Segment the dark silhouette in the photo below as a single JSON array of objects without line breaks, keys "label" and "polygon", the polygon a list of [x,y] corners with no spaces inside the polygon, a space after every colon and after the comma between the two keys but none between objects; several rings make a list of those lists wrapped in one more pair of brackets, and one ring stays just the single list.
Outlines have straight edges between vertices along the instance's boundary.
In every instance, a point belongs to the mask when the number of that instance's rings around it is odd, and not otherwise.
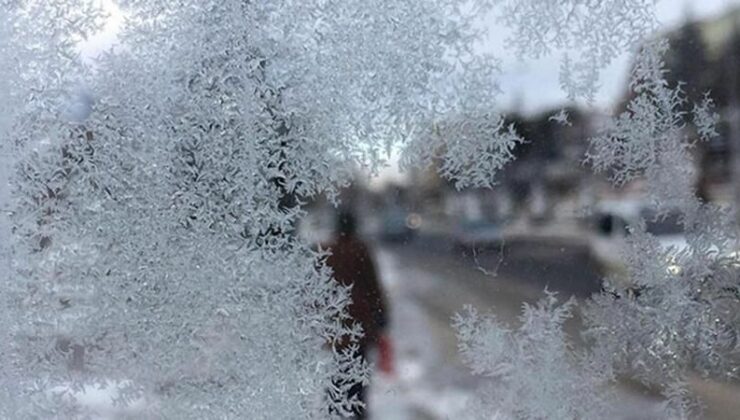
[{"label": "dark silhouette", "polygon": [[[327,259],[327,263],[333,270],[335,279],[341,284],[351,286],[351,303],[348,309],[352,322],[359,323],[362,327],[364,335],[357,343],[359,347],[355,357],[364,359],[372,348],[377,346],[387,325],[387,308],[385,295],[376,273],[375,265],[367,246],[356,234],[356,221],[353,214],[347,211],[342,211],[337,218],[335,238],[325,247],[332,253]],[[348,397],[352,399],[355,395],[361,402],[366,403],[365,385],[357,383],[351,386]],[[335,344],[338,349],[347,349],[351,344],[348,338]],[[357,419],[366,419],[366,409],[359,409],[354,414]]]}]

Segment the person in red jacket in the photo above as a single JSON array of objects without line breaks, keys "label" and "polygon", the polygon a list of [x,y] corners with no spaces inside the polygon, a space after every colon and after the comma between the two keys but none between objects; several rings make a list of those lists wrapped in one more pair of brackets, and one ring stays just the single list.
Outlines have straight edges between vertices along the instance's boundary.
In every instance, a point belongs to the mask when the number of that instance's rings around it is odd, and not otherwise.
[{"label": "person in red jacket", "polygon": [[[360,323],[364,334],[358,341],[359,349],[355,357],[366,358],[369,351],[378,345],[384,339],[384,332],[387,327],[388,319],[386,296],[378,277],[374,261],[367,246],[357,235],[356,228],[356,219],[350,211],[341,211],[337,218],[335,238],[324,247],[330,251],[330,255],[327,259],[327,265],[332,268],[335,279],[342,285],[351,286],[351,301],[348,310],[352,322]],[[365,385],[357,383],[350,388],[348,398],[357,397],[361,402],[366,403]],[[356,419],[366,419],[366,409],[357,409],[354,414]],[[340,350],[350,345],[349,340],[342,340],[335,345]]]}]

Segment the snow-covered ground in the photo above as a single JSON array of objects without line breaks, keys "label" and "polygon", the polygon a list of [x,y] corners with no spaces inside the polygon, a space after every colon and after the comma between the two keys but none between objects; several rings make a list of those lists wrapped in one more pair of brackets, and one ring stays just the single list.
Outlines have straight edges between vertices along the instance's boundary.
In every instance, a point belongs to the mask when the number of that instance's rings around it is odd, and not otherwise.
[{"label": "snow-covered ground", "polygon": [[[537,293],[534,286],[518,284],[505,285],[506,279],[487,276],[473,266],[468,270],[451,262],[454,258],[428,255],[416,254],[419,258],[413,258],[414,253],[398,254],[399,249],[380,248],[377,253],[379,270],[391,298],[392,318],[391,335],[395,348],[395,371],[393,376],[377,374],[371,386],[369,409],[371,419],[407,420],[466,419],[466,404],[482,384],[483,379],[471,375],[457,357],[455,336],[450,324],[449,315],[460,309],[464,302],[483,308],[494,309],[500,306],[502,319],[515,322],[516,310],[523,301],[532,301]],[[661,400],[625,389],[620,400],[620,419],[629,420],[660,418]],[[491,288],[500,290],[500,299],[495,298],[496,293],[487,296],[468,287],[479,281],[491,282]],[[449,271],[441,272],[440,266],[455,267]],[[452,273],[458,274],[449,279]]]}]

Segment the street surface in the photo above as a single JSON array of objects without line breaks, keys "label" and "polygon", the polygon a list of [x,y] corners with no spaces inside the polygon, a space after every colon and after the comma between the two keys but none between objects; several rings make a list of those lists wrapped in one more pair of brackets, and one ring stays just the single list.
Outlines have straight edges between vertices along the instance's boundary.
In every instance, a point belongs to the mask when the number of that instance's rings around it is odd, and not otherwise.
[{"label": "street surface", "polygon": [[[375,247],[379,270],[391,299],[391,334],[395,349],[395,373],[390,377],[379,374],[373,379],[370,401],[371,419],[395,420],[464,419],[469,417],[465,412],[466,401],[482,383],[482,379],[470,374],[457,355],[456,338],[450,325],[452,316],[466,304],[471,304],[482,312],[494,311],[500,321],[516,326],[522,304],[535,302],[542,297],[544,288],[558,292],[564,300],[573,295],[581,300],[599,289],[600,277],[596,266],[590,260],[586,249],[579,246],[541,246],[520,242],[503,245],[503,249],[488,250],[474,255],[468,251],[456,250],[442,238],[417,238],[406,243],[394,244],[379,244]],[[633,385],[619,386],[619,419],[661,419],[661,397]],[[705,415],[713,419],[731,419],[740,413],[734,387],[709,383],[692,383],[708,405]],[[579,327],[577,317],[566,325],[566,331],[575,337]]]}]

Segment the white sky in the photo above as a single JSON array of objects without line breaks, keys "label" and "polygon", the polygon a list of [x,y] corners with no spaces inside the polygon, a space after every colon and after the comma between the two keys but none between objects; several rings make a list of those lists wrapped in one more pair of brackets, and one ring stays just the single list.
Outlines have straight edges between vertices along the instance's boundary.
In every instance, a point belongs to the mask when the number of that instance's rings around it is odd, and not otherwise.
[{"label": "white sky", "polygon": [[[502,60],[503,77],[499,80],[503,91],[500,104],[505,109],[532,112],[562,105],[567,100],[558,83],[559,56],[546,57],[539,60],[518,61],[503,45],[508,31],[501,29],[492,18],[489,24],[489,41],[484,48]],[[665,29],[679,26],[689,15],[695,19],[701,19],[720,14],[731,8],[740,6],[740,0],[660,0],[657,6],[657,15]],[[626,81],[630,57],[625,55],[615,60],[613,64],[603,72],[601,79],[601,89],[596,99],[597,106],[608,107],[622,94]]]}]

